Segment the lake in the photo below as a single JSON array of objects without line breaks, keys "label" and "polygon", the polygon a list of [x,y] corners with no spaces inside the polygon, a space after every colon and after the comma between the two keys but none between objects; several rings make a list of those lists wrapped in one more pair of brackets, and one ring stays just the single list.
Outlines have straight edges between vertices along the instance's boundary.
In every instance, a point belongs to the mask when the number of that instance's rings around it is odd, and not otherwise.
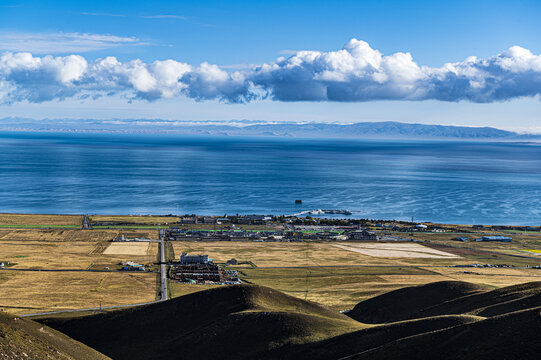
[{"label": "lake", "polygon": [[[0,212],[42,213],[131,214],[176,214],[178,205],[181,213],[214,214],[289,214],[311,209],[344,209],[352,211],[354,218],[392,219],[425,221],[472,224],[508,224],[541,225],[541,148],[540,144],[455,141],[423,141],[312,139],[261,137],[205,137],[201,136],[23,132],[0,132]],[[295,199],[303,199],[303,205],[295,205]]]}]

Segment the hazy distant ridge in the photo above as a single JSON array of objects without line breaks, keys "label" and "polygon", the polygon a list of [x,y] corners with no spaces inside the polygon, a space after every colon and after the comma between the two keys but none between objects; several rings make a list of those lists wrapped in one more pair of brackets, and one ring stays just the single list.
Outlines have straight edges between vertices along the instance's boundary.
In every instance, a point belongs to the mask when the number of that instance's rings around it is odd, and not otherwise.
[{"label": "hazy distant ridge", "polygon": [[319,123],[305,124],[252,125],[244,129],[246,132],[255,133],[259,133],[271,132],[277,135],[306,136],[358,137],[428,137],[451,138],[506,138],[519,136],[516,133],[488,127],[478,128],[468,127],[433,125],[410,124],[395,122],[365,122],[348,125],[330,124]]},{"label": "hazy distant ridge", "polygon": [[263,121],[243,120],[219,121],[203,121],[197,122],[151,119],[113,119],[109,120],[53,119],[38,120],[15,118],[0,119],[0,130],[43,131],[119,132],[134,133],[166,133],[194,135],[269,136],[367,138],[432,138],[525,140],[534,139],[540,139],[541,135],[528,134],[524,135],[490,127],[475,127],[411,124],[396,122],[362,122],[350,124],[309,123],[299,124],[286,122],[282,123],[267,123]]}]

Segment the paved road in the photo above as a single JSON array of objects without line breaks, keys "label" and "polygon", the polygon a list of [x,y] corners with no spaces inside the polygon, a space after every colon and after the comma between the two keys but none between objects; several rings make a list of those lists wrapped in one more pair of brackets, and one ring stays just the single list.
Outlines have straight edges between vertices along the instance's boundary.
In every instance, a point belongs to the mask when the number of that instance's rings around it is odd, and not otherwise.
[{"label": "paved road", "polygon": [[83,215],[83,229],[91,229],[91,225],[89,219],[90,218],[86,215]]},{"label": "paved road", "polygon": [[167,267],[165,255],[165,249],[164,230],[159,230],[160,244],[160,261],[161,283],[160,288],[161,300],[163,301],[168,299],[167,282]]}]

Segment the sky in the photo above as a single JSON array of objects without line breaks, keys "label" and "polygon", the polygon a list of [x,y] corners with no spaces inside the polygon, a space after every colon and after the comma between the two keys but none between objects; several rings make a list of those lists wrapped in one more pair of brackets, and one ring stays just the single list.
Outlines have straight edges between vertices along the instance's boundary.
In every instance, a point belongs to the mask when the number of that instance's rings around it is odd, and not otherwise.
[{"label": "sky", "polygon": [[541,32],[541,1],[195,1],[34,1],[0,0],[0,117],[59,118],[158,118],[182,120],[218,120],[241,119],[275,121],[359,122],[364,121],[398,121],[414,123],[489,126],[526,132],[541,132],[541,43],[537,37]]}]

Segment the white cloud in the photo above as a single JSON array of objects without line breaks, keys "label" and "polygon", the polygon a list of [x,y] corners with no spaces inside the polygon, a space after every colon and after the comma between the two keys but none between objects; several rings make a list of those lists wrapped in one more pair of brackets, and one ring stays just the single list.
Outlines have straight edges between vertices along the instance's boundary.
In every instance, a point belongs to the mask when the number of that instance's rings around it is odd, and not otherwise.
[{"label": "white cloud", "polygon": [[125,17],[125,15],[123,14],[102,13],[91,12],[82,12],[79,14],[89,16],[97,16],[114,17]]},{"label": "white cloud", "polygon": [[61,33],[41,34],[19,33],[17,34],[0,34],[0,51],[19,51],[30,52],[38,54],[72,53],[93,51],[129,45],[149,45],[134,37],[123,37],[111,35],[107,35],[80,33]]},{"label": "white cloud", "polygon": [[160,14],[158,15],[148,15],[140,16],[141,18],[152,19],[169,19],[184,20],[188,20],[189,18],[185,16],[169,14]]},{"label": "white cloud", "polygon": [[[0,58],[0,103],[10,103],[23,101],[40,102],[56,99],[98,97],[120,94],[128,98],[152,100],[182,96],[200,101],[215,99],[231,103],[246,102],[263,97],[279,101],[328,101],[357,102],[377,100],[425,100],[485,102],[501,101],[521,97],[534,97],[541,94],[541,56],[517,46],[512,47],[498,55],[485,59],[470,57],[461,62],[448,63],[436,68],[418,65],[409,53],[383,54],[364,41],[353,39],[340,50],[328,52],[300,51],[287,58],[281,57],[274,62],[243,68],[232,69],[203,62],[199,67],[173,60],[157,61],[148,64],[140,60],[121,62],[112,56],[89,63],[79,55],[60,57],[45,56],[37,57],[29,53],[4,53]],[[113,38],[101,35],[76,34],[80,38],[93,41],[134,42],[139,40],[130,38]]]}]

